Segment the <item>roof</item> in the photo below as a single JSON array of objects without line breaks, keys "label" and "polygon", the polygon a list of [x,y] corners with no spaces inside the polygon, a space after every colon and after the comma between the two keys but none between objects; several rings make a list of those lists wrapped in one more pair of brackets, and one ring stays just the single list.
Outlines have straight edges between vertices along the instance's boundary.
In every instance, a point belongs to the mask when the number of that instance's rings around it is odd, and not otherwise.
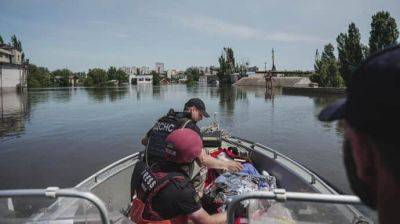
[{"label": "roof", "polygon": [[0,44],[0,49],[9,50],[11,50],[16,49],[16,48],[8,44]]}]

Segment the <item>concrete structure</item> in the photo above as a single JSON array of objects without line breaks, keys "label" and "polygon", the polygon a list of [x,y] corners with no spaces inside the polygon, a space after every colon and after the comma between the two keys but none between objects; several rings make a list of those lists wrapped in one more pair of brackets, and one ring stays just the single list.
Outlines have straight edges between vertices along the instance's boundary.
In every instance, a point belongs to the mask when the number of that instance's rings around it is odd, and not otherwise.
[{"label": "concrete structure", "polygon": [[0,89],[3,91],[10,91],[8,90],[14,91],[18,89],[19,88],[23,88],[27,87],[27,70],[24,66],[9,64],[0,64]]},{"label": "concrete structure", "polygon": [[178,71],[174,69],[169,69],[167,72],[167,78],[171,79],[173,77],[177,75],[178,75]]},{"label": "concrete structure", "polygon": [[155,71],[160,74],[164,73],[164,64],[165,63],[157,62],[155,64]]},{"label": "concrete structure", "polygon": [[13,47],[9,45],[5,44],[1,44],[0,47],[0,90],[3,91],[10,91],[8,90],[14,91],[19,88],[23,88],[27,86],[27,70],[26,65],[23,64],[22,57],[22,53]]},{"label": "concrete structure", "polygon": [[[310,86],[312,82],[310,80],[308,77],[272,77],[272,83],[273,87],[306,87]],[[264,74],[258,74],[249,77],[245,77],[239,80],[235,83],[235,85],[242,86],[261,86],[265,87],[266,85]]]},{"label": "concrete structure", "polygon": [[8,64],[21,65],[22,63],[22,53],[13,47],[9,45],[5,44],[0,44],[0,63]]},{"label": "concrete structure", "polygon": [[135,66],[130,66],[132,67],[126,66],[121,67],[120,69],[129,75],[133,74],[137,74],[137,67]]},{"label": "concrete structure", "polygon": [[140,69],[140,74],[150,74],[150,70],[149,67],[145,66],[142,66]]},{"label": "concrete structure", "polygon": [[152,75],[129,75],[129,83],[132,84],[152,84],[153,79]]}]

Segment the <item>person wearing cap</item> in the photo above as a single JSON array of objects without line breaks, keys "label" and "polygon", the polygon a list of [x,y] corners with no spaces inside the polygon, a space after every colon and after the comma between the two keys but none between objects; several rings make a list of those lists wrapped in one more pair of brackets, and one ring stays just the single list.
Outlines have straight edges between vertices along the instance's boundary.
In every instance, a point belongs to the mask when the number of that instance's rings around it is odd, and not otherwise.
[{"label": "person wearing cap", "polygon": [[[165,139],[168,134],[179,128],[188,128],[193,130],[200,136],[200,129],[195,123],[203,119],[203,117],[209,117],[204,102],[198,98],[192,98],[185,103],[183,116],[180,112],[173,115],[168,114],[157,121],[153,128],[148,131],[146,135],[142,140],[142,144],[146,146],[145,160],[149,166],[161,161],[164,159],[162,151],[165,145]],[[195,164],[193,175],[191,178],[195,185],[197,191],[201,197],[207,172],[207,168],[227,170],[235,172],[240,171],[243,167],[241,163],[234,161],[227,161],[214,158],[207,154],[206,154],[204,149]]]},{"label": "person wearing cap", "polygon": [[347,90],[347,97],[334,103],[323,109],[319,115],[319,119],[323,121],[343,120],[345,127],[345,132],[343,148],[343,156],[347,174],[352,190],[368,206],[378,211],[379,223],[399,223],[398,217],[400,198],[400,159],[399,155],[400,145],[399,131],[400,123],[400,46],[396,46],[378,53],[368,58],[354,71]]},{"label": "person wearing cap", "polygon": [[141,161],[135,167],[133,174],[132,185],[136,198],[133,199],[132,206],[129,213],[129,217],[137,224],[173,224],[180,224],[187,223],[189,220],[196,224],[202,224],[221,223],[226,222],[227,217],[225,213],[210,215],[203,209],[200,200],[190,179],[191,174],[195,161],[200,155],[202,151],[202,141],[199,135],[194,131],[188,128],[182,128],[174,131],[167,136],[166,141],[166,146],[163,151],[165,160],[157,163],[150,167]]}]

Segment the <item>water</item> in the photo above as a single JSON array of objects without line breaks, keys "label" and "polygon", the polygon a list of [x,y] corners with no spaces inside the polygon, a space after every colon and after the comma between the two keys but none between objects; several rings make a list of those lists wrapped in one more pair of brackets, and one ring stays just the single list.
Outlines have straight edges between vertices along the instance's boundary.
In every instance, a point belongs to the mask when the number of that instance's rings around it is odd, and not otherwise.
[{"label": "water", "polygon": [[[341,148],[343,133],[339,123],[324,123],[317,120],[318,113],[323,107],[342,96],[315,96],[287,95],[276,91],[273,97],[265,93],[265,88],[224,88],[176,85],[158,87],[146,86],[129,86],[105,89],[89,88],[34,89],[22,94],[10,93],[3,93],[1,97],[0,144],[0,189],[21,188],[43,188],[48,186],[71,187],[108,164],[122,157],[143,149],[140,143],[140,139],[160,115],[165,114],[169,108],[182,109],[184,103],[191,97],[198,97],[204,100],[209,113],[217,112],[221,126],[236,135],[271,147],[285,154],[313,170],[333,184],[342,192],[350,193],[341,157]],[[200,122],[200,126],[208,125],[209,119]]]}]

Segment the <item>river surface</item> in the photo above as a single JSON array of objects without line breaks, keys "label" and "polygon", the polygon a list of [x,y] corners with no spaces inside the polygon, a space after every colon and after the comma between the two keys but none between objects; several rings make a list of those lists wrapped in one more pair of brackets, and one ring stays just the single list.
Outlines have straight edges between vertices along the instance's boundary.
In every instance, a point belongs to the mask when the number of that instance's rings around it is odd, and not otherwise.
[{"label": "river surface", "polygon": [[[264,88],[224,88],[201,86],[188,87],[184,85],[170,85],[158,87],[145,86],[127,86],[116,88],[75,88],[31,89],[24,93],[1,93],[0,146],[0,189],[21,188],[44,188],[48,186],[71,187],[113,161],[143,149],[138,141],[162,114],[166,114],[170,107],[180,111],[185,102],[192,97],[198,97],[204,100],[209,114],[216,112],[221,126],[233,134],[271,147],[308,167],[326,179],[342,192],[350,193],[342,159],[341,149],[343,136],[343,130],[338,123],[322,123],[317,118],[319,111],[326,105],[343,96],[291,95],[283,94],[278,90],[272,94],[266,94]],[[199,126],[207,125],[212,119],[207,119],[200,122]]]}]

